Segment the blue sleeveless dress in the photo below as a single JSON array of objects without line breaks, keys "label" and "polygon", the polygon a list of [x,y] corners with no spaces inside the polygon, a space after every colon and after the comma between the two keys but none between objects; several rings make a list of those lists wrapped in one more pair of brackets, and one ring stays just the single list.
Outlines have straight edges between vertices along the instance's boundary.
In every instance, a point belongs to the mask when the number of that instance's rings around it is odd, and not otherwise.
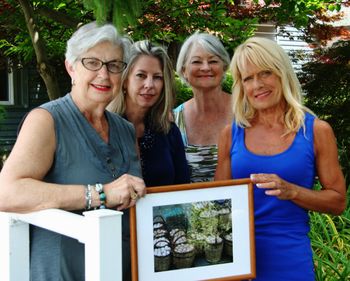
[{"label": "blue sleeveless dress", "polygon": [[[44,179],[45,182],[64,184],[93,184],[97,182],[105,183],[113,181],[125,173],[141,177],[141,169],[135,147],[136,138],[133,126],[121,117],[107,111],[105,112],[109,127],[109,143],[105,143],[79,110],[69,94],[63,97],[40,106],[52,114],[55,126],[56,148],[53,165]],[[31,254],[30,267],[31,281],[85,281],[84,257],[84,245],[74,239],[37,227],[31,227]],[[125,211],[123,217],[123,268],[124,280],[128,280],[130,271],[129,250],[129,229],[128,212]],[[83,210],[74,212],[80,214]]]},{"label": "blue sleeveless dress", "polygon": [[[311,281],[315,280],[311,245],[308,233],[310,229],[308,211],[287,200],[280,200],[276,197],[265,195],[264,190],[254,187],[255,238],[256,242],[256,281]],[[306,132],[302,128],[298,131],[292,144],[286,151],[272,156],[257,155],[249,151],[245,145],[245,130],[233,123],[232,128],[231,166],[232,178],[247,178],[253,173],[272,173],[276,174],[286,181],[311,189],[314,183],[315,175],[315,163],[313,139],[313,125],[315,117],[309,113],[305,113],[305,120]]]}]

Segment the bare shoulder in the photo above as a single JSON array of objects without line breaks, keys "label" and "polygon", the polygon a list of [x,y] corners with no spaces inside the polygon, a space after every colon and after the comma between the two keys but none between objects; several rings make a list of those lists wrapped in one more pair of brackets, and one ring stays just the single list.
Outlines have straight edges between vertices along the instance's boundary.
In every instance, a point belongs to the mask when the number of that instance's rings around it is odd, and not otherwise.
[{"label": "bare shoulder", "polygon": [[231,143],[232,129],[232,124],[229,124],[225,126],[220,133],[219,140],[219,144],[223,145],[227,146],[226,145]]},{"label": "bare shoulder", "polygon": [[8,158],[5,163],[4,170],[7,171],[7,175],[19,177],[30,177],[40,179],[47,173],[52,164],[56,144],[53,118],[49,112],[43,109],[33,109],[26,117],[20,129],[20,131],[15,144]]},{"label": "bare shoulder", "polygon": [[322,153],[327,152],[336,153],[337,151],[336,137],[331,126],[328,122],[319,119],[315,119],[314,126],[314,142],[316,155],[319,156],[322,151]]},{"label": "bare shoulder", "polygon": [[54,129],[55,131],[53,118],[50,113],[46,110],[41,108],[36,108],[29,112],[20,128],[18,137],[16,142],[25,143],[27,146],[30,142],[34,143],[38,143],[43,144],[41,143],[53,142],[55,134]]},{"label": "bare shoulder", "polygon": [[327,137],[333,137],[334,135],[333,129],[329,123],[323,120],[316,118],[314,124],[314,131],[315,139],[320,138]]},{"label": "bare shoulder", "polygon": [[231,136],[232,130],[232,124],[229,124],[225,126],[221,133],[222,135],[227,136]]},{"label": "bare shoulder", "polygon": [[222,96],[222,101],[225,109],[226,115],[230,122],[233,117],[232,100],[232,95],[228,93],[224,92]]},{"label": "bare shoulder", "polygon": [[23,123],[22,128],[29,127],[33,128],[37,127],[41,127],[41,129],[46,128],[50,126],[53,126],[53,120],[52,116],[47,110],[40,108],[36,108],[29,112],[25,119]]}]

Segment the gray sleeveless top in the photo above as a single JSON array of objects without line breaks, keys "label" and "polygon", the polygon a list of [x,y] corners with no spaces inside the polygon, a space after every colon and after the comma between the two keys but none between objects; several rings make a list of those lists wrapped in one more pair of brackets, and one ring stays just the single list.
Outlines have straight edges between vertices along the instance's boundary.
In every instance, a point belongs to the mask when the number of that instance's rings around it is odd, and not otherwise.
[{"label": "gray sleeveless top", "polygon": [[[133,125],[117,115],[106,111],[105,113],[109,126],[109,143],[105,143],[79,110],[68,93],[62,98],[52,101],[40,106],[50,112],[54,120],[56,139],[56,150],[53,164],[43,181],[62,184],[93,184],[97,182],[108,183],[126,173],[141,177],[141,170],[135,147],[136,138]],[[84,245],[74,239],[36,227],[31,227],[31,281],[85,281],[84,254]],[[128,236],[129,232],[128,225],[128,212],[124,212],[123,219],[123,240],[123,254],[123,261],[128,260]],[[83,209],[75,212],[81,213]],[[126,271],[130,270],[125,266]]]}]

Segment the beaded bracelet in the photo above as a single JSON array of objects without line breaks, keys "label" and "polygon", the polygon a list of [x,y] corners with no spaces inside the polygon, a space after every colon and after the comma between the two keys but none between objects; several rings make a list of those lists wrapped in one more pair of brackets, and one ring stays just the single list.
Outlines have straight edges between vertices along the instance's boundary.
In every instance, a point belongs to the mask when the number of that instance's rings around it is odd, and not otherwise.
[{"label": "beaded bracelet", "polygon": [[87,185],[86,187],[85,185],[85,194],[86,204],[85,208],[86,210],[90,210],[91,209],[92,199],[92,187],[91,185]]},{"label": "beaded bracelet", "polygon": [[97,191],[99,195],[100,204],[99,209],[106,209],[106,196],[103,189],[103,185],[100,183],[96,183],[95,186],[96,193]]}]

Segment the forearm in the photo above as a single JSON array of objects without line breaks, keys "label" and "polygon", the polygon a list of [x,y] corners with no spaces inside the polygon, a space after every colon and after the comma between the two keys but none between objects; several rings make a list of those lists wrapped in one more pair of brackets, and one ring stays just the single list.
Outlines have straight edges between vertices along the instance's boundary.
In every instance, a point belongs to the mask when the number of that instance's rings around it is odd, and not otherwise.
[{"label": "forearm", "polygon": [[328,213],[330,214],[337,215],[341,214],[344,210],[346,206],[346,198],[341,194],[334,190],[329,189],[317,190],[312,190],[297,186],[296,185],[296,190],[297,190],[295,198],[292,201],[301,207],[308,210],[324,213]]},{"label": "forearm", "polygon": [[344,211],[346,202],[345,187],[341,181],[332,183],[323,183],[323,190],[314,190],[299,186],[284,180],[275,174],[251,174],[250,178],[254,184],[256,184],[257,188],[264,189],[267,196],[275,196],[281,200],[290,200],[301,207],[308,210],[338,215]]},{"label": "forearm", "polygon": [[0,208],[2,211],[15,212],[20,212],[22,213],[35,211],[52,208],[57,208],[67,210],[75,210],[84,209],[86,204],[85,195],[85,189],[83,185],[63,185],[48,183],[29,178],[25,178],[8,182],[0,188]]}]

